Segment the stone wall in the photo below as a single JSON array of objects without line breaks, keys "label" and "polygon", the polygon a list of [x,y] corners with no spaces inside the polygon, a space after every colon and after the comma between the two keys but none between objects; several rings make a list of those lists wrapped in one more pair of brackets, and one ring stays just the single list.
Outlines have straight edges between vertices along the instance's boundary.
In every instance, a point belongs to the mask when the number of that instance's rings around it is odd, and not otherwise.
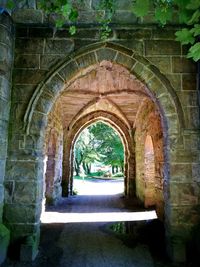
[{"label": "stone wall", "polygon": [[46,166],[45,181],[44,188],[44,192],[46,200],[46,204],[49,205],[55,204],[60,199],[62,191],[61,189],[62,173],[63,146],[63,129],[61,121],[60,122],[61,116],[60,104],[58,100],[50,113],[48,117],[48,127],[46,131],[46,138],[45,154],[47,158]]},{"label": "stone wall", "polygon": [[[136,184],[137,192],[136,190],[138,196],[146,206],[156,206],[157,214],[162,221],[164,213],[164,198],[163,194],[164,174],[163,170],[164,164],[164,145],[163,128],[161,124],[161,118],[158,111],[156,107],[152,102],[148,100],[143,103],[141,107],[141,112],[140,112],[135,125],[136,127],[135,137],[136,151]],[[149,137],[152,142],[153,147],[146,147],[152,144],[147,144],[147,140]],[[153,164],[153,166],[149,166],[149,163]],[[146,165],[148,160],[148,166]]]},{"label": "stone wall", "polygon": [[0,14],[0,265],[6,256],[6,252],[9,242],[9,232],[6,227],[2,223],[2,219],[4,199],[4,186],[5,170],[7,155],[8,133],[9,124],[10,102],[11,93],[12,73],[13,60],[14,38],[14,32],[13,23],[10,17],[6,13]]},{"label": "stone wall", "polygon": [[[32,243],[31,258],[35,257],[39,240],[41,205],[43,197],[44,167],[46,128],[50,122],[47,117],[57,99],[69,79],[86,68],[103,60],[107,60],[122,65],[137,77],[147,88],[150,96],[156,104],[145,103],[136,124],[132,126],[131,133],[135,130],[136,152],[137,161],[144,160],[141,155],[144,148],[138,146],[138,141],[145,142],[145,135],[140,133],[150,134],[154,144],[158,145],[155,150],[156,192],[156,204],[162,204],[158,211],[163,211],[163,197],[165,204],[165,226],[172,258],[179,261],[184,259],[185,244],[188,239],[190,231],[199,219],[200,197],[200,180],[199,151],[200,147],[199,126],[199,110],[196,86],[196,65],[186,59],[186,49],[173,39],[176,27],[167,26],[164,30],[152,24],[149,16],[141,25],[127,10],[127,1],[118,1],[119,11],[116,16],[116,22],[107,43],[95,44],[100,41],[99,31],[96,25],[92,28],[90,24],[95,13],[92,8],[96,1],[88,1],[92,10],[82,11],[83,24],[78,25],[77,35],[70,36],[67,30],[59,30],[55,32],[53,28],[47,24],[48,20],[39,10],[31,9],[18,11],[13,14],[16,24],[13,79],[8,157],[6,165],[4,218],[4,222],[11,231],[11,239],[13,243],[22,244],[22,251],[26,251],[26,244],[31,236]],[[8,18],[1,14],[0,27],[4,30],[0,31],[0,44],[5,52],[0,54],[0,101],[0,125],[3,136],[3,144],[0,151],[1,174],[0,179],[0,191],[3,185],[7,145],[7,133],[9,114],[10,84],[9,85],[12,53],[5,54],[12,48],[10,36],[10,24],[6,24]],[[143,201],[145,196],[142,173],[142,166],[137,166],[137,194]],[[156,151],[156,149],[165,150],[164,154]],[[4,200],[0,199],[0,208]],[[59,125],[59,135],[62,132]],[[147,124],[152,121],[151,127]],[[28,123],[30,130],[26,128]],[[131,168],[135,168],[134,163]],[[132,25],[127,24],[131,21]]]}]

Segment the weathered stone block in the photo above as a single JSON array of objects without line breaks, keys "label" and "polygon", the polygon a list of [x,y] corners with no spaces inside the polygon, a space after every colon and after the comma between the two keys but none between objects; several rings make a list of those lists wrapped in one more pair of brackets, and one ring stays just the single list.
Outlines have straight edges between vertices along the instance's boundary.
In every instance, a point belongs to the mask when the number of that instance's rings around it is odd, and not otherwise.
[{"label": "weathered stone block", "polygon": [[39,55],[16,55],[14,65],[17,68],[34,68],[39,69]]},{"label": "weathered stone block", "polygon": [[157,27],[155,28],[157,29],[152,29],[152,39],[165,40],[175,40],[175,35],[176,29],[172,28],[170,29],[166,29],[165,27],[165,29]]},{"label": "weathered stone block", "polygon": [[15,84],[38,84],[44,77],[46,73],[46,71],[44,70],[37,70],[39,69],[34,70],[18,69],[14,69],[13,74],[13,80]]},{"label": "weathered stone block", "polygon": [[33,54],[37,54],[41,53],[42,55],[43,51],[44,41],[45,40],[37,38],[39,39],[36,39],[35,37],[34,41],[30,38],[24,39],[26,38],[16,38],[15,45],[15,52],[21,54],[26,54],[28,53]]},{"label": "weathered stone block", "polygon": [[15,22],[20,23],[42,23],[43,21],[43,14],[41,10],[36,10],[31,8],[29,9],[17,9],[12,15],[13,18]]},{"label": "weathered stone block", "polygon": [[199,129],[200,124],[199,117],[199,108],[197,107],[187,107],[186,110],[188,117],[188,125],[187,125],[189,129],[191,128],[194,129],[192,128],[196,129]]},{"label": "weathered stone block", "polygon": [[113,23],[128,24],[128,23],[132,24],[138,21],[138,19],[133,13],[133,12],[125,10],[126,11],[120,10],[119,10],[115,12],[113,17],[112,20]]},{"label": "weathered stone block", "polygon": [[61,61],[62,61],[65,56],[64,54],[61,54],[57,55],[40,55],[40,68],[43,69],[49,70],[52,66]]},{"label": "weathered stone block", "polygon": [[171,163],[170,169],[171,181],[183,182],[187,182],[192,181],[192,168],[191,163]]},{"label": "weathered stone block", "polygon": [[37,105],[36,108],[36,110],[42,113],[47,114],[48,114],[52,107],[54,103],[54,100],[52,96],[44,92],[44,93],[41,95],[40,100]]},{"label": "weathered stone block", "polygon": [[18,160],[14,161],[13,160],[11,161],[7,161],[6,170],[7,170],[6,175],[6,180],[27,181],[32,181],[36,180],[35,173],[37,169],[37,162],[35,161],[26,160],[22,161],[23,160],[17,161]]},{"label": "weathered stone block", "polygon": [[181,74],[166,74],[166,76],[168,79],[170,83],[176,92],[177,91],[181,91],[182,87],[181,81],[182,77]]},{"label": "weathered stone block", "polygon": [[4,44],[5,44],[10,47],[12,47],[12,42],[13,42],[12,38],[13,38],[9,30],[4,26],[0,24],[0,41]]},{"label": "weathered stone block", "polygon": [[169,94],[163,94],[158,97],[158,98],[161,104],[162,102],[162,106],[166,107],[165,108],[165,113],[168,114],[175,114],[176,112],[175,106],[171,104],[173,103],[172,102],[169,96]]},{"label": "weathered stone block", "polygon": [[69,39],[68,40],[58,39],[47,39],[45,45],[45,53],[48,54],[63,54],[67,55],[68,54],[74,50],[74,44],[73,40]]},{"label": "weathered stone block", "polygon": [[4,207],[4,218],[5,222],[12,223],[28,223],[33,223],[39,221],[41,211],[37,205],[28,205],[12,204],[8,204],[6,203]]},{"label": "weathered stone block", "polygon": [[[56,75],[52,77],[53,78],[49,80],[46,84],[44,88],[44,92],[45,91],[51,95],[55,97],[56,96],[62,91],[63,88],[64,90],[64,82],[60,76]],[[60,73],[62,73],[64,77],[65,75],[65,71],[64,73],[65,67],[64,70]]]},{"label": "weathered stone block", "polygon": [[[167,92],[163,85],[162,85],[161,81],[154,76],[152,76],[152,78],[147,81],[147,84],[149,88],[154,95],[158,97],[162,94],[165,93],[167,94]],[[165,107],[163,104],[163,108],[165,109]]]},{"label": "weathered stone block", "polygon": [[196,90],[197,82],[197,75],[193,74],[183,74],[182,77],[182,89],[185,90]]},{"label": "weathered stone block", "polygon": [[4,180],[5,170],[5,168],[6,160],[0,160],[0,184],[2,184]]},{"label": "weathered stone block", "polygon": [[197,67],[195,63],[188,59],[184,57],[172,57],[172,72],[177,73],[196,73],[197,71]]},{"label": "weathered stone block", "polygon": [[[83,39],[87,39],[100,40],[100,33],[99,29],[95,29],[91,28],[92,29],[77,29],[77,31],[75,35],[74,36],[75,40],[76,38],[81,39],[81,38]],[[64,34],[64,32],[62,33],[63,32],[59,33],[58,31],[58,37],[65,37],[61,34]],[[69,36],[69,33],[68,34]]]},{"label": "weathered stone block", "polygon": [[[35,89],[36,86],[34,85],[29,85],[22,84],[18,85],[14,85],[13,87],[12,96],[12,101],[15,102],[21,102],[19,103],[23,102],[28,103],[28,102],[31,98]],[[23,99],[22,97],[23,95]]]},{"label": "weathered stone block", "polygon": [[10,84],[8,80],[5,76],[1,76],[0,74],[0,97],[5,98],[3,99],[9,100],[10,98]]},{"label": "weathered stone block", "polygon": [[99,62],[100,62],[104,60],[112,60],[110,61],[114,60],[115,57],[117,52],[113,50],[108,48],[103,48],[105,49],[100,49],[96,51],[97,57]]},{"label": "weathered stone block", "polygon": [[147,57],[147,59],[151,61],[161,72],[165,74],[167,73],[171,73],[171,59],[168,57]]},{"label": "weathered stone block", "polygon": [[28,37],[28,33],[29,29],[30,28],[26,27],[21,26],[23,27],[17,26],[16,29],[15,35],[17,39],[19,37],[23,37],[27,38]]},{"label": "weathered stone block", "polygon": [[20,181],[16,181],[15,184],[15,186],[13,194],[13,203],[23,204],[30,205],[28,204],[33,204],[36,202],[37,202],[38,197],[37,194],[37,184],[36,182],[32,182],[26,181],[27,182]]},{"label": "weathered stone block", "polygon": [[151,38],[152,30],[150,29],[126,29],[120,30],[122,29],[117,29],[113,32],[115,32],[116,39],[121,39],[128,40],[133,39],[134,41],[137,40],[143,40]]},{"label": "weathered stone block", "polygon": [[159,40],[155,41],[147,40],[149,41],[145,41],[145,52],[146,56],[157,55],[181,55],[181,46],[179,42],[173,41],[165,41]]},{"label": "weathered stone block", "polygon": [[130,71],[136,62],[136,60],[132,58],[127,56],[120,53],[118,53],[116,59],[116,63],[117,63],[126,67],[127,67]]},{"label": "weathered stone block", "polygon": [[141,55],[145,54],[144,53],[144,43],[145,42],[141,41],[131,39],[129,40],[114,40],[113,42],[120,45],[125,47],[126,48],[130,49],[136,52]]},{"label": "weathered stone block", "polygon": [[146,82],[150,80],[150,78],[153,78],[153,73],[146,68],[145,67],[144,65],[140,63],[136,63],[136,64],[133,69],[132,71],[136,76],[137,77],[142,81],[145,81]]},{"label": "weathered stone block", "polygon": [[67,81],[68,80],[72,78],[79,70],[79,69],[76,63],[74,62],[76,61],[71,61],[63,67],[59,72],[59,73],[62,77],[63,79]]},{"label": "weathered stone block", "polygon": [[12,63],[12,54],[9,47],[1,43],[0,44],[0,52],[1,50],[0,57],[0,69],[1,73],[6,74],[6,72],[10,73],[9,70],[10,70],[10,66]]},{"label": "weathered stone block", "polygon": [[53,38],[53,27],[49,28],[51,27],[30,27],[29,29],[28,36],[32,38]]},{"label": "weathered stone block", "polygon": [[3,136],[1,140],[0,138],[0,159],[2,160],[6,159],[7,153],[7,139],[5,136],[6,139],[4,139]]},{"label": "weathered stone block", "polygon": [[9,102],[1,98],[0,99],[0,120],[8,121],[9,118],[10,104]]},{"label": "weathered stone block", "polygon": [[95,53],[88,53],[90,54],[86,54],[83,56],[79,57],[75,59],[79,68],[81,69],[82,68],[86,68],[97,63],[97,59],[96,58]]},{"label": "weathered stone block", "polygon": [[10,233],[8,229],[2,224],[0,224],[0,264],[2,264],[6,258],[7,254],[7,251],[10,239]]},{"label": "weathered stone block", "polygon": [[47,116],[36,111],[35,111],[32,117],[32,121],[30,127],[30,134],[36,134],[43,135],[45,134],[45,130],[48,122],[48,120]]}]

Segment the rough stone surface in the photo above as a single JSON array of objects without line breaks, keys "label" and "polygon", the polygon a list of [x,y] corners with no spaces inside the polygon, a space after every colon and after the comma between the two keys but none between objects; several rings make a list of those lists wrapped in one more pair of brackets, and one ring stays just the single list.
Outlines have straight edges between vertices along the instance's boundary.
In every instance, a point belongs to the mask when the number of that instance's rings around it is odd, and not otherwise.
[{"label": "rough stone surface", "polygon": [[[61,176],[72,174],[72,166],[70,166],[71,141],[66,139],[70,129],[75,129],[74,136],[80,131],[80,126],[87,126],[87,118],[92,122],[100,118],[116,126],[127,146],[125,172],[127,185],[126,193],[137,194],[146,206],[155,205],[161,219],[164,215],[167,240],[172,251],[171,255],[178,261],[184,258],[185,244],[188,238],[183,238],[184,229],[188,234],[198,222],[200,202],[199,193],[199,153],[200,149],[199,126],[199,106],[197,94],[196,66],[186,59],[186,49],[175,41],[174,33],[177,28],[175,19],[164,31],[155,25],[150,12],[143,20],[138,20],[127,10],[131,1],[117,1],[117,11],[113,20],[114,24],[108,42],[100,42],[99,30],[96,24],[96,9],[98,2],[85,0],[81,8],[77,34],[71,36],[64,29],[54,32],[49,23],[55,21],[53,16],[48,17],[36,8],[35,1],[27,1],[23,9],[14,11],[12,15],[15,24],[16,36],[9,15],[0,14],[0,130],[1,134],[0,149],[0,186],[2,194],[0,200],[0,223],[2,219],[2,211],[4,207],[4,220],[11,232],[11,241],[16,243],[28,236],[39,235],[39,223],[46,178],[46,197],[56,201],[61,195]],[[149,166],[151,161],[144,147],[146,135],[151,135],[154,154],[155,176]],[[65,186],[69,187],[69,176],[62,181]],[[48,156],[47,171],[45,176],[45,160]],[[150,178],[145,183],[145,175]],[[12,70],[14,54],[14,70]]]}]

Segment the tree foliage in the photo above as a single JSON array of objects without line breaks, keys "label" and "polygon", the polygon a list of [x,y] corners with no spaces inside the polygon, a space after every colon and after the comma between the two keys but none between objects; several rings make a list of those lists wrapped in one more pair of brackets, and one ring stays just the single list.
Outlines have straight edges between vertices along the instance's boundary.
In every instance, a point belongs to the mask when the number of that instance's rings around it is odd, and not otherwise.
[{"label": "tree foliage", "polygon": [[82,131],[75,145],[74,154],[74,159],[76,175],[79,175],[80,170],[80,166],[82,165],[86,174],[90,173],[91,164],[95,162],[99,162],[105,165],[109,165],[113,166],[118,167],[123,170],[124,160],[124,152],[123,145],[120,138],[114,129],[113,129],[104,123],[99,122],[94,124]]},{"label": "tree foliage", "polygon": [[[132,0],[132,12],[138,17],[145,17],[149,12],[153,12],[155,20],[162,26],[164,26],[169,22],[178,17],[178,21],[181,25],[182,29],[176,32],[176,40],[180,42],[183,45],[189,45],[188,58],[192,58],[195,62],[200,59],[200,47],[199,43],[200,29],[200,0]],[[37,0],[38,7],[47,14],[55,14],[55,25],[58,28],[62,27],[67,21],[70,25],[69,30],[72,35],[76,33],[76,24],[79,15],[78,8],[84,0],[48,0],[50,1],[42,0]],[[99,0],[99,5],[97,11],[98,14],[97,19],[100,24],[101,38],[103,40],[107,39],[111,31],[110,25],[116,9],[116,0]],[[13,9],[17,4],[25,2],[23,0],[8,0],[7,5],[8,9]]]}]

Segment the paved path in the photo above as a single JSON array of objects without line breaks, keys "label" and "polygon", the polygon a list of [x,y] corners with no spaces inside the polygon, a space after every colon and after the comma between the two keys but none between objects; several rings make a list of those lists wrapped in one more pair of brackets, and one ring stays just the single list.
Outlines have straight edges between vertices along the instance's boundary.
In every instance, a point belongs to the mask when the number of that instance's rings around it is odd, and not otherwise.
[{"label": "paved path", "polygon": [[[148,242],[138,242],[138,240],[134,240],[126,244],[120,236],[112,232],[109,227],[110,223],[103,222],[83,223],[78,222],[76,223],[72,223],[42,224],[40,252],[35,262],[31,264],[7,262],[3,267],[11,266],[22,267],[20,266],[47,267],[116,267],[164,267],[167,266],[153,259],[149,249]],[[127,211],[122,196],[118,194],[119,195],[85,195],[75,196],[62,200],[57,207],[53,207],[47,211],[58,214],[80,213],[84,216],[85,213],[116,212],[120,212]],[[113,184],[111,185],[114,186],[114,182],[108,182],[103,185]],[[136,225],[138,228],[138,223]]]}]

